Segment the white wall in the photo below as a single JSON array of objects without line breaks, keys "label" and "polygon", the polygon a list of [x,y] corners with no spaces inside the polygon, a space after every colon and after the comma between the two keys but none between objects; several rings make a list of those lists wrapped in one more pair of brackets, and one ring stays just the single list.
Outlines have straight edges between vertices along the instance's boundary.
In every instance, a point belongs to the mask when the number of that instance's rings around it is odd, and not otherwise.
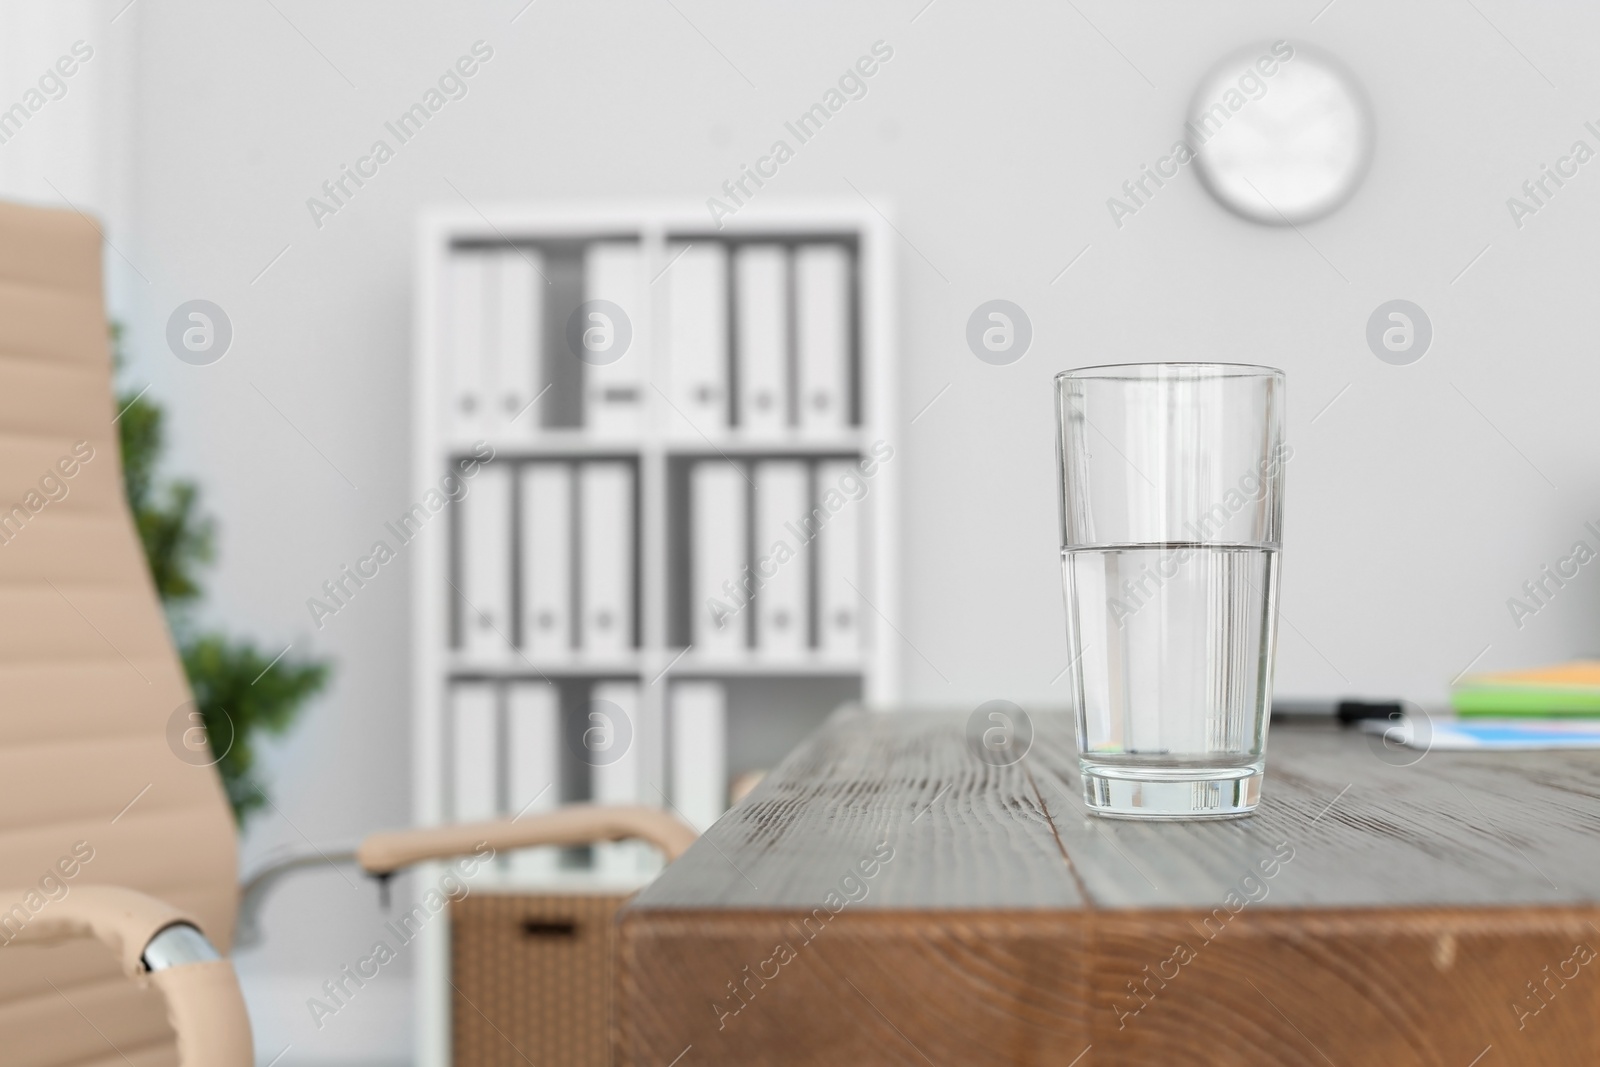
[{"label": "white wall", "polygon": [[[1600,380],[1592,320],[1600,163],[1591,164],[1519,231],[1504,200],[1587,131],[1600,15],[1586,5],[1335,2],[1283,3],[992,5],[961,0],[753,5],[695,0],[595,4],[502,2],[209,4],[191,0],[144,0],[103,29],[104,53],[133,69],[121,98],[134,144],[118,244],[148,283],[108,256],[138,358],[130,371],[172,410],[175,465],[198,476],[223,524],[210,613],[233,629],[338,661],[335,686],[270,761],[280,809],[251,827],[247,856],[279,844],[346,839],[408,818],[406,577],[392,573],[317,633],[303,602],[406,504],[412,222],[420,205],[472,201],[646,194],[709,197],[881,38],[895,57],[760,196],[865,194],[893,210],[901,232],[904,418],[952,385],[896,442],[905,481],[903,602],[886,609],[920,654],[905,654],[906,690],[915,700],[967,707],[993,697],[1059,703],[1065,644],[1055,548],[1049,376],[1074,364],[1145,359],[1224,359],[1276,363],[1289,372],[1291,442],[1279,691],[1292,695],[1391,694],[1436,702],[1461,668],[1517,666],[1596,649],[1600,582],[1589,568],[1519,632],[1505,601],[1600,519],[1592,410]],[[1299,233],[1244,224],[1215,207],[1188,172],[1118,230],[1104,201],[1175,140],[1189,92],[1213,59],[1246,42],[1279,36],[1321,44],[1343,58],[1369,89],[1379,125],[1374,169],[1352,204]],[[269,912],[270,946],[242,957],[266,1051],[294,1042],[293,1059],[404,1052],[405,997],[359,1000],[317,1034],[299,1001],[368,946],[381,917],[371,892],[327,872],[286,888]],[[496,49],[464,100],[452,103],[336,216],[315,227],[304,203],[478,38]],[[234,350],[211,368],[182,365],[162,348],[162,323],[175,304],[199,296],[221,303],[235,324]],[[1008,368],[979,363],[962,340],[969,311],[994,296],[1022,304],[1035,324],[1033,350]],[[1432,351],[1410,368],[1380,364],[1362,340],[1368,313],[1396,296],[1420,303],[1436,327]]]}]

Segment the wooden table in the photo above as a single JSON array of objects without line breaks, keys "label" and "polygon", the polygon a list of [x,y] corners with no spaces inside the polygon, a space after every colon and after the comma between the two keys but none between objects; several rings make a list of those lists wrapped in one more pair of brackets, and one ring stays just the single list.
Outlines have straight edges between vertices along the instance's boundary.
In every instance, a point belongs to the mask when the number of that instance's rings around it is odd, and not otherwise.
[{"label": "wooden table", "polygon": [[644,1065],[753,1064],[1200,1064],[1427,1065],[1600,1064],[1600,753],[1443,753],[1389,752],[1331,724],[1273,727],[1263,805],[1252,818],[1162,824],[1089,818],[1082,805],[1070,719],[1036,715],[1033,750],[1017,766],[988,766],[966,744],[966,714],[876,714],[842,711],[621,913],[618,1030],[622,1062]]}]

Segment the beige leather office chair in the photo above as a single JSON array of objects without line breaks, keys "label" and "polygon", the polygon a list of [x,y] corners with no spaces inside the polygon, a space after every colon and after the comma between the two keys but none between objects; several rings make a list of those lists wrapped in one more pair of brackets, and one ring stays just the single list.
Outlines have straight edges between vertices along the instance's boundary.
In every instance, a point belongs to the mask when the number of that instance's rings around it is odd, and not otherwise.
[{"label": "beige leather office chair", "polygon": [[[77,213],[0,204],[0,1061],[12,1067],[249,1067],[253,1062],[249,1025],[227,953],[233,937],[238,897],[235,828],[216,772],[178,758],[190,694],[143,557],[122,490],[97,228]],[[684,824],[657,810],[576,808],[524,820],[379,835],[363,845],[358,858],[374,874],[466,852],[485,840],[499,851],[535,844],[642,838],[674,858],[695,836]]]}]

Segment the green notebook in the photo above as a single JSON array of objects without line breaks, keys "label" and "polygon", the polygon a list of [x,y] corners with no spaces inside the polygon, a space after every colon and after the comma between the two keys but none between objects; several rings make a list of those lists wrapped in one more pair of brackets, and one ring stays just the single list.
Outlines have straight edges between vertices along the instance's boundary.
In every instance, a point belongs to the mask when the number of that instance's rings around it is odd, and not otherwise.
[{"label": "green notebook", "polygon": [[1536,669],[1469,676],[1452,689],[1451,703],[1459,716],[1600,716],[1600,661],[1586,660]]}]

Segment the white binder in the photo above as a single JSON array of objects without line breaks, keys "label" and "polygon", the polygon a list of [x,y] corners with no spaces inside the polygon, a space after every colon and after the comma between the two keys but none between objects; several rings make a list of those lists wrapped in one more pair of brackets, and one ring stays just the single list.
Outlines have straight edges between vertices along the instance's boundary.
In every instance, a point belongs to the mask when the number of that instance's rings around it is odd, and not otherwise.
[{"label": "white binder", "polygon": [[[859,572],[861,544],[860,510],[864,503],[846,498],[842,506],[823,523],[814,540],[814,557],[817,568],[816,582],[819,648],[826,657],[851,658],[860,651],[862,622],[860,598],[851,585],[861,588]],[[828,461],[818,464],[816,482],[816,507],[827,513],[821,501],[829,489],[837,489],[847,471],[860,477],[856,464],[848,461]]]},{"label": "white binder", "polygon": [[498,733],[497,694],[494,684],[487,682],[456,682],[451,689],[451,732],[453,793],[452,816],[459,822],[481,821],[494,818],[498,815],[497,774]]},{"label": "white binder", "polygon": [[[587,740],[582,743],[591,767],[591,793],[595,803],[616,805],[659,804],[659,797],[645,795],[639,772],[641,750],[639,708],[639,685],[631,682],[600,682],[593,686],[583,726]],[[638,873],[644,860],[642,850],[647,847],[636,843],[596,845],[594,849],[596,871],[603,877],[631,876]]]},{"label": "white binder", "polygon": [[496,277],[491,256],[478,252],[455,252],[449,258],[446,269],[446,302],[442,309],[446,335],[447,368],[444,423],[448,439],[458,443],[487,438],[488,415],[489,343],[491,334],[488,318],[493,301],[490,290]]},{"label": "white binder", "polygon": [[728,781],[726,750],[726,690],[720,683],[700,681],[675,682],[671,689],[671,739],[673,804],[679,814],[703,833],[727,809]]},{"label": "white binder", "polygon": [[462,647],[471,658],[499,659],[509,651],[512,631],[510,615],[511,593],[511,468],[503,463],[488,463],[478,473],[460,502],[459,587],[459,614]]},{"label": "white binder", "polygon": [[529,464],[521,470],[521,518],[520,607],[522,614],[521,641],[525,653],[535,661],[568,659],[573,652],[572,486],[573,472],[570,464],[558,462],[542,462]]},{"label": "white binder", "polygon": [[[596,347],[579,346],[587,354],[584,360],[585,428],[597,436],[622,437],[637,433],[642,429],[648,362],[645,265],[641,246],[636,242],[597,242],[586,249],[584,268],[584,316],[579,336],[594,340]],[[621,313],[588,307],[589,301],[606,300],[620,309]]]},{"label": "white binder", "polygon": [[666,249],[671,265],[660,282],[666,287],[665,333],[668,353],[669,392],[675,409],[663,415],[670,434],[698,439],[701,434],[713,438],[726,432],[729,424],[728,370],[728,272],[725,248],[715,243],[698,243],[683,249],[675,245]]},{"label": "white binder", "polygon": [[707,460],[696,463],[690,472],[690,542],[691,642],[697,656],[711,658],[737,656],[745,653],[748,613],[742,606],[751,588],[745,570],[747,559],[747,484],[743,466],[729,461]]},{"label": "white binder", "polygon": [[800,428],[809,435],[825,436],[843,431],[850,423],[851,312],[849,254],[842,245],[818,244],[801,247],[795,255],[797,381],[798,385],[797,410]]},{"label": "white binder", "polygon": [[751,245],[740,248],[736,254],[736,306],[739,405],[739,426],[746,433],[759,436],[781,435],[788,425],[788,256],[780,245]]},{"label": "white binder", "polygon": [[489,418],[491,433],[498,439],[526,441],[536,435],[539,423],[535,410],[526,409],[543,386],[540,341],[542,329],[543,283],[536,269],[541,257],[535,249],[501,251],[496,254],[498,270],[498,299],[493,384],[494,406]]},{"label": "white binder", "polygon": [[774,657],[798,657],[809,649],[809,569],[811,552],[804,523],[810,512],[806,465],[797,461],[762,462],[755,465],[755,535],[752,564],[762,584],[756,594],[755,644],[759,655]]},{"label": "white binder", "polygon": [[[508,816],[522,818],[553,810],[560,805],[560,760],[561,746],[559,692],[555,685],[545,682],[513,682],[507,692]],[[548,877],[557,871],[559,854],[554,848],[523,849],[511,854],[511,869],[524,877]]]},{"label": "white binder", "polygon": [[632,466],[623,462],[597,461],[584,463],[580,468],[580,649],[586,658],[617,657],[633,648],[634,612],[634,472]]}]

